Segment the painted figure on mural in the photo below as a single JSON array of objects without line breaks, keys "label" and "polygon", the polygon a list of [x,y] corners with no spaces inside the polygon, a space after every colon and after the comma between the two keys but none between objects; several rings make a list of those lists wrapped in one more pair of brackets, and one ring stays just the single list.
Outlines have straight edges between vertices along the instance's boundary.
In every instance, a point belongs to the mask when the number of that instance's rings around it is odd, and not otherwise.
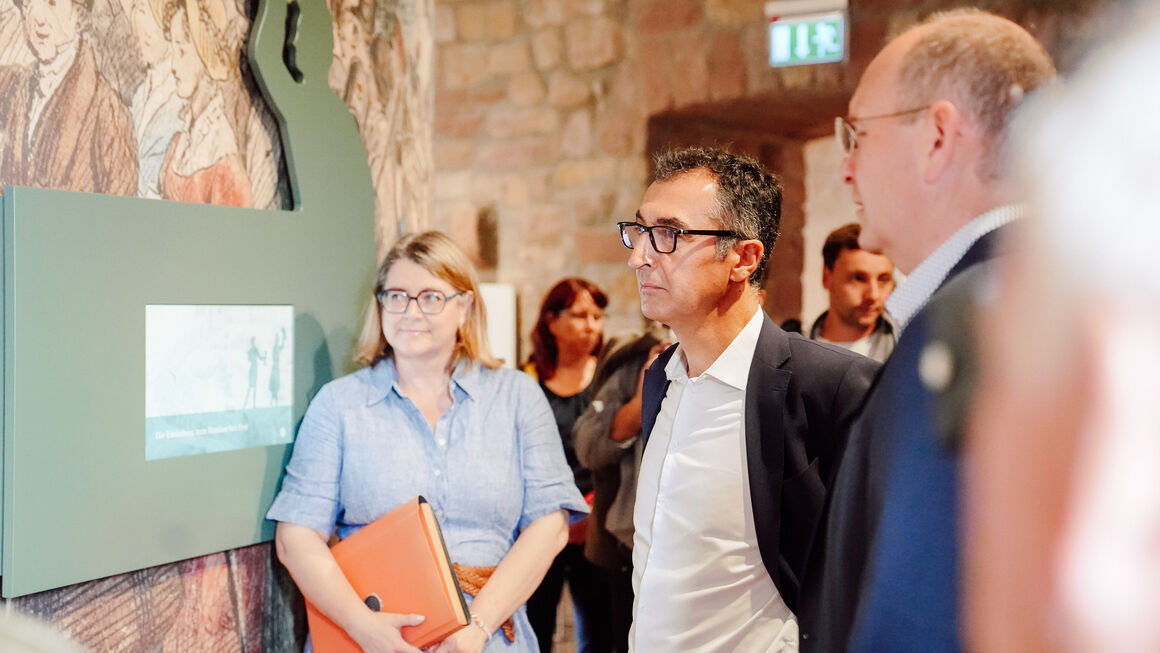
[{"label": "painted figure on mural", "polygon": [[412,229],[417,229],[429,189],[419,182],[433,173],[434,165],[430,149],[420,145],[433,137],[433,124],[424,108],[417,102],[431,82],[424,74],[424,62],[434,58],[432,43],[420,39],[404,40],[404,24],[409,30],[434,29],[427,21],[428,15],[420,13],[404,22],[404,15],[391,15],[382,30],[376,30],[371,50],[376,85],[384,106],[394,116],[385,133],[391,139],[382,145],[383,152],[399,152],[376,168],[372,162],[379,212],[396,215]]},{"label": "painted figure on mural", "polygon": [[249,364],[248,385],[242,408],[244,410],[247,404],[249,404],[256,409],[258,369],[259,363],[264,363],[266,359],[266,355],[256,346],[256,338],[251,337],[250,345],[247,351],[247,356]]},{"label": "painted figure on mural", "polygon": [[369,54],[370,32],[367,23],[371,20],[366,9],[374,10],[372,5],[360,6],[360,2],[347,0],[333,5],[333,58],[328,77],[329,87],[342,96],[359,126],[363,126],[368,116],[373,82],[370,76]]},{"label": "painted figure on mural", "polygon": [[81,33],[92,1],[16,0],[27,44],[36,59],[31,66],[10,65],[0,69],[0,184],[26,185],[89,192],[128,195],[135,194],[137,185],[136,147],[129,118],[117,93],[99,72],[93,49]]},{"label": "painted figure on mural", "polygon": [[[283,197],[289,197],[288,181],[279,173],[282,168],[282,151],[278,137],[277,121],[263,102],[253,100],[259,95],[254,83],[245,84],[239,74],[235,84],[231,86],[232,94],[237,100],[237,113],[245,122],[238,127],[239,146],[244,153],[247,171],[251,184],[252,208],[277,209],[283,208]],[[227,88],[227,99],[230,94]]]},{"label": "painted figure on mural", "polygon": [[21,66],[31,66],[35,61],[24,36],[23,25],[19,9],[13,0],[0,0],[0,66],[16,65]]},{"label": "painted figure on mural", "polygon": [[370,47],[373,29],[373,4],[347,0],[334,5],[334,57],[329,73],[329,86],[343,98],[359,129],[360,136],[368,152],[368,161],[380,200],[383,186],[380,182],[381,171],[388,152],[387,144],[397,117],[397,107],[384,105],[376,84]]},{"label": "painted figure on mural", "polygon": [[236,133],[226,114],[227,109],[219,83],[227,79],[232,62],[221,36],[229,17],[221,0],[184,0],[176,3],[176,11],[166,20],[174,51],[172,71],[175,76],[177,95],[187,102],[181,113],[184,124],[171,143],[161,170],[161,193],[167,199],[244,207],[252,207],[252,191],[243,156],[239,150]]},{"label": "painted figure on mural", "polygon": [[404,20],[410,28],[421,31],[426,17],[422,12],[406,18],[369,0],[327,0],[334,18],[334,58],[329,74],[329,86],[343,98],[355,120],[367,152],[376,195],[376,214],[405,222],[411,230],[421,223],[428,187],[422,179],[434,167],[427,150],[419,146],[429,135],[430,125],[424,122],[425,110],[417,101],[423,94],[420,87],[430,82],[418,74],[423,68],[418,61],[434,56],[424,42],[404,42]]},{"label": "painted figure on mural", "polygon": [[127,0],[127,10],[145,69],[143,78],[133,94],[130,108],[138,149],[139,174],[138,179],[138,197],[161,198],[160,173],[167,150],[175,134],[183,127],[180,114],[183,104],[177,93],[176,81],[172,71],[172,49],[162,24],[165,4],[163,0]]},{"label": "painted figure on mural", "polygon": [[280,388],[280,354],[286,343],[286,334],[285,329],[281,329],[279,333],[275,334],[275,340],[270,353],[271,361],[271,366],[269,384],[269,389],[271,397],[270,402],[272,406],[278,405],[278,396]]}]

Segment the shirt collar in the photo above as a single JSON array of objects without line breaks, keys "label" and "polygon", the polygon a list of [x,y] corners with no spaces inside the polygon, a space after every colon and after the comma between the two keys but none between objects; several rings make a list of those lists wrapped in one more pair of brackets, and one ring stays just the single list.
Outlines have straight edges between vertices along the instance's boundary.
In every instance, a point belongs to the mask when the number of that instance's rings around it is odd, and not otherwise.
[{"label": "shirt collar", "polygon": [[[726,348],[701,376],[708,375],[739,390],[744,390],[748,379],[749,370],[760,334],[764,315],[763,311],[759,308]],[[688,381],[688,370],[681,344],[677,348],[665,368],[667,378],[671,381]]]},{"label": "shirt collar", "polygon": [[[403,397],[401,390],[398,386],[398,376],[397,369],[392,358],[384,358],[376,363],[370,370],[371,387],[368,393],[367,404],[371,405],[383,401],[392,393]],[[454,388],[458,388],[463,394],[465,398],[477,398],[483,387],[481,366],[471,364],[469,360],[459,361],[451,376],[454,396]]]},{"label": "shirt collar", "polygon": [[79,39],[75,38],[68,43],[61,46],[56,57],[51,62],[45,63],[37,62],[37,90],[42,97],[50,97],[62,82],[64,77],[71,68],[77,56],[79,48]]},{"label": "shirt collar", "polygon": [[1011,204],[998,207],[976,217],[964,225],[917,266],[887,300],[886,307],[892,317],[897,331],[901,332],[918,311],[922,309],[950,272],[975,242],[992,231],[1022,217],[1026,212],[1026,204]]},{"label": "shirt collar", "polygon": [[465,394],[467,398],[475,398],[479,397],[482,390],[484,381],[483,376],[482,365],[477,363],[473,364],[467,360],[462,360],[457,365],[451,377],[452,384],[458,387]]},{"label": "shirt collar", "polygon": [[[896,325],[889,311],[884,309],[876,321],[875,327],[870,336],[882,333],[890,334],[896,331]],[[818,340],[822,339],[820,332],[830,309],[826,309],[814,322],[809,333],[809,339],[814,340]]]}]

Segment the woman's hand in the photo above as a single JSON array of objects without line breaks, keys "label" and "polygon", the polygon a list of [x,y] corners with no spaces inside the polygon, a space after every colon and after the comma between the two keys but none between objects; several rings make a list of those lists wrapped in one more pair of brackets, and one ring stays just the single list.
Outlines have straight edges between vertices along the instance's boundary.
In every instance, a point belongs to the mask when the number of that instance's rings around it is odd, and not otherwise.
[{"label": "woman's hand", "polygon": [[421,653],[420,649],[412,645],[403,638],[400,631],[402,627],[418,625],[424,621],[425,617],[421,615],[409,614],[379,613],[368,610],[365,617],[360,619],[358,623],[347,631],[365,653]]},{"label": "woman's hand", "polygon": [[326,544],[326,535],[305,526],[279,521],[275,535],[275,547],[279,559],[289,571],[305,597],[320,611],[340,627],[366,651],[376,653],[420,653],[420,649],[411,645],[402,638],[400,631],[401,627],[417,625],[424,621],[423,615],[383,613],[372,611],[357,595],[346,579]]},{"label": "woman's hand", "polygon": [[645,362],[639,374],[634,395],[625,403],[621,406],[614,418],[609,437],[618,442],[625,442],[637,437],[641,430],[643,383],[646,372],[656,359],[671,345],[671,341],[665,340],[653,346],[649,351]]},{"label": "woman's hand", "polygon": [[489,638],[483,629],[473,624],[469,624],[427,651],[433,653],[481,653]]}]

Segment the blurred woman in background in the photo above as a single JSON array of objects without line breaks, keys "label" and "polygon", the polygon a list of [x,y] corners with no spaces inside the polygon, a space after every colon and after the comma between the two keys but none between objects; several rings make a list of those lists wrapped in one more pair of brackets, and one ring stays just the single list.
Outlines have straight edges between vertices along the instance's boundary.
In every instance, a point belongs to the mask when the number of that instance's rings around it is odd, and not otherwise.
[{"label": "blurred woman in background", "polygon": [[[572,470],[577,487],[587,496],[592,490],[591,475],[577,460],[572,433],[574,424],[590,403],[590,388],[603,342],[603,314],[608,302],[607,296],[593,282],[578,278],[566,278],[553,285],[543,300],[536,325],[531,335],[533,352],[524,370],[537,378],[555,417],[567,461]],[[578,524],[564,549],[556,558],[540,586],[528,601],[528,614],[543,653],[551,652],[558,605],[566,578],[574,608],[577,653],[603,653],[610,649],[610,630],[607,600],[608,592],[602,576],[583,556],[585,524]]]}]

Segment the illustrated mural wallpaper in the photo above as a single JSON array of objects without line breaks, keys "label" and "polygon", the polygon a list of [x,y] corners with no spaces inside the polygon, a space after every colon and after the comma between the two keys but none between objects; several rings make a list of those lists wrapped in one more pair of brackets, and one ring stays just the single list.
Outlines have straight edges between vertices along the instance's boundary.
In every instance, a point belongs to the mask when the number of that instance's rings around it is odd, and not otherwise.
[{"label": "illustrated mural wallpaper", "polygon": [[[194,202],[274,210],[289,208],[291,195],[277,125],[249,70],[244,54],[257,0],[0,0],[0,186],[11,184],[154,199]],[[266,543],[12,599],[0,604],[42,619],[92,651],[301,651],[306,629],[300,595]],[[328,85],[347,102],[367,151],[375,189],[378,251],[400,232],[429,224],[431,205],[434,43],[432,33],[433,0],[327,0],[334,20],[335,47]]]},{"label": "illustrated mural wallpaper", "polygon": [[[288,208],[289,194],[277,126],[250,73],[244,55],[254,0],[0,0],[0,183],[264,209]],[[393,240],[392,228],[410,230],[429,221],[433,98],[429,80],[433,60],[430,0],[330,0],[336,42],[329,84],[346,101],[364,141],[375,187],[380,240]]]},{"label": "illustrated mural wallpaper", "polygon": [[430,224],[434,196],[431,184],[434,168],[431,148],[434,120],[434,91],[432,83],[434,65],[433,0],[329,0],[334,22],[335,53],[329,80],[331,88],[343,97],[355,119],[367,152],[375,191],[379,246],[389,244],[402,232],[416,231]]},{"label": "illustrated mural wallpaper", "polygon": [[0,179],[1,183],[257,208],[281,208],[286,193],[276,124],[264,103],[250,90],[255,87],[241,60],[249,24],[243,9],[229,0],[0,0],[0,139]]}]

